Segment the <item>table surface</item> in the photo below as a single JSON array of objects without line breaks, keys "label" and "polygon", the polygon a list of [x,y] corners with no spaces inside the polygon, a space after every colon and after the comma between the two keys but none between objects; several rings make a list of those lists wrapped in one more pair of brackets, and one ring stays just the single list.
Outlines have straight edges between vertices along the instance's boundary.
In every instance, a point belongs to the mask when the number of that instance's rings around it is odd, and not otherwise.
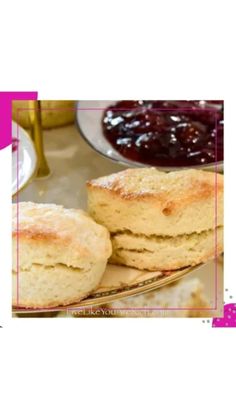
[{"label": "table surface", "polygon": [[[124,166],[116,163],[96,153],[82,138],[75,125],[54,129],[44,131],[44,145],[46,157],[51,170],[51,174],[48,178],[40,179],[33,179],[19,194],[19,201],[31,201],[41,203],[50,203],[61,204],[69,208],[81,208],[86,210],[86,189],[85,184],[87,180],[110,174],[124,169]],[[200,279],[204,286],[206,294],[212,306],[214,305],[216,291],[215,288],[215,260],[191,274]],[[220,316],[222,312],[223,300],[223,276],[222,263],[217,262],[218,278],[217,290],[218,309],[214,312],[214,316]]]}]

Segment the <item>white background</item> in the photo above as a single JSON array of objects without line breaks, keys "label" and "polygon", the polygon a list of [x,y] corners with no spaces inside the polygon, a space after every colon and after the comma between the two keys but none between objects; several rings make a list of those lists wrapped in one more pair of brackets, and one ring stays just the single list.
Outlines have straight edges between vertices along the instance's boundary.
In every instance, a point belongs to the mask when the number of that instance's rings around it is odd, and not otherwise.
[{"label": "white background", "polygon": [[[4,419],[16,416],[25,419],[77,417],[116,418],[141,417],[184,418],[226,417],[235,415],[235,329],[212,329],[210,325],[197,319],[10,319],[10,227],[11,153],[9,148],[0,152],[1,185],[0,190],[0,264],[1,270],[0,293],[0,321],[4,327],[0,330],[1,374],[2,384],[0,410]],[[58,1],[42,2],[9,1],[0,7],[1,23],[0,27],[1,45],[0,90],[38,90],[41,99],[126,99],[132,98],[191,99],[225,99],[225,132],[226,222],[225,245],[226,249],[225,284],[236,302],[235,253],[235,161],[236,157],[235,112],[235,47],[233,43],[235,22],[233,2],[211,1],[111,1]]]}]

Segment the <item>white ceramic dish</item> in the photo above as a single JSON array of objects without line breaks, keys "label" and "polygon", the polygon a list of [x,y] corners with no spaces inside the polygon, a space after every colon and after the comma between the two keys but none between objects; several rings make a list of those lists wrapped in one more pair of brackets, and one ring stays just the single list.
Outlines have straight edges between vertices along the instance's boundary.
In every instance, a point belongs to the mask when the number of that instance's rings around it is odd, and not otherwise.
[{"label": "white ceramic dish", "polygon": [[[105,137],[102,130],[102,117],[105,109],[109,106],[114,105],[116,101],[94,101],[79,101],[77,105],[77,111],[76,118],[79,131],[88,144],[96,151],[102,155],[119,163],[127,166],[144,167],[148,165],[130,160],[125,158],[112,147]],[[204,165],[196,165],[191,167],[216,171],[223,171],[223,162],[217,162]],[[159,167],[160,170],[169,171],[182,169],[185,167]],[[190,169],[190,166],[186,167]]]},{"label": "white ceramic dish", "polygon": [[12,138],[16,138],[19,140],[17,150],[12,151],[12,195],[14,195],[24,187],[29,181],[35,172],[37,165],[37,157],[35,149],[32,141],[30,137],[27,132],[16,123],[12,120]]}]

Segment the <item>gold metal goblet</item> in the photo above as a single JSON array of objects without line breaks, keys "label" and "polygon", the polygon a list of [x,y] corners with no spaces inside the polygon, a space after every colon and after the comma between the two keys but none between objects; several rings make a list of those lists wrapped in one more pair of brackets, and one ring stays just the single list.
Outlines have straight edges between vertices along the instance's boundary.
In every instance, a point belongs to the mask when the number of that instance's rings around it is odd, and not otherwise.
[{"label": "gold metal goblet", "polygon": [[36,101],[31,100],[29,103],[30,107],[29,112],[30,121],[31,125],[31,136],[34,143],[37,155],[38,161],[38,167],[36,175],[37,178],[41,178],[49,176],[50,170],[44,153],[43,138],[43,134],[41,116],[41,102],[36,100]]}]

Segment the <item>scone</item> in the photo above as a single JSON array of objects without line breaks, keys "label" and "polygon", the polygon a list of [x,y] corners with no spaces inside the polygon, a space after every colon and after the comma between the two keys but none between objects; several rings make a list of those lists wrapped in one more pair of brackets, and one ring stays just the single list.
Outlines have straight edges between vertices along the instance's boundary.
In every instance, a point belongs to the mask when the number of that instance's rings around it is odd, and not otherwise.
[{"label": "scone", "polygon": [[149,270],[172,270],[195,265],[208,260],[219,254],[223,251],[223,175],[199,170],[190,169],[167,173],[153,168],[146,168],[142,169],[130,169],[108,176],[87,182],[88,194],[88,209],[91,216],[99,223],[107,227],[111,234],[113,249],[111,262]]},{"label": "scone", "polygon": [[107,261],[111,253],[111,245],[108,231],[90,218],[84,211],[76,209],[65,209],[64,207],[52,204],[39,204],[28,202],[20,202],[17,213],[17,205],[13,203],[13,305],[19,307],[42,308],[76,303],[92,292],[99,284],[106,267]]},{"label": "scone", "polygon": [[142,294],[137,296],[115,301],[109,304],[108,307],[112,316],[121,317],[200,317],[206,315],[206,311],[201,310],[210,306],[206,296],[204,294],[203,286],[199,279],[195,278],[186,278],[172,284],[148,293]]},{"label": "scone", "polygon": [[[71,101],[67,100],[66,101],[56,100],[42,100],[41,103],[42,110],[41,114],[42,120],[42,127],[47,129],[48,128],[52,128],[62,126],[73,123],[75,119],[75,101]],[[12,101],[12,116],[15,121],[25,128],[29,128],[30,126],[29,112],[27,110],[29,107],[29,101],[20,100]]]}]

